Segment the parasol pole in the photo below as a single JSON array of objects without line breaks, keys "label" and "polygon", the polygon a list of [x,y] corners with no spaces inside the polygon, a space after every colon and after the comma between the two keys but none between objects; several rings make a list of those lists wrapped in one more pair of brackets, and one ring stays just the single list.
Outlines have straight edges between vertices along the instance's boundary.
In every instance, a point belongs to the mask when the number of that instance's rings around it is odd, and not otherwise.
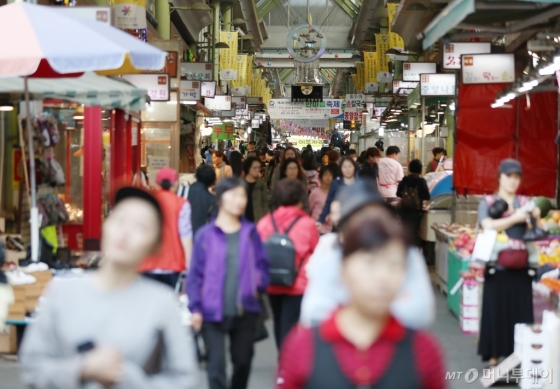
[{"label": "parasol pole", "polygon": [[27,75],[24,79],[24,92],[26,108],[26,121],[28,140],[28,153],[29,159],[31,203],[30,215],[31,237],[31,259],[34,263],[38,261],[39,231],[39,216],[36,198],[36,174],[34,149],[31,119],[30,115],[31,115],[28,83],[28,79]]}]

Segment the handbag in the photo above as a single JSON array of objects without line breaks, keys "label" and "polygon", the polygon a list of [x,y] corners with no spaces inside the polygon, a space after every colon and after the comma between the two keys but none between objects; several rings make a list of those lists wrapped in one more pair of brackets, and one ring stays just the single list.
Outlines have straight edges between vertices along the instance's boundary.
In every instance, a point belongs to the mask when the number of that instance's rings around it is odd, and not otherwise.
[{"label": "handbag", "polygon": [[268,338],[269,334],[267,329],[265,323],[271,316],[270,308],[267,296],[266,294],[259,294],[258,299],[259,304],[261,309],[259,314],[257,318],[256,331],[254,338],[254,343],[259,342]]},{"label": "handbag", "polygon": [[527,268],[529,265],[529,254],[527,250],[517,250],[508,248],[503,250],[498,254],[497,263],[500,266],[506,269],[517,270]]}]

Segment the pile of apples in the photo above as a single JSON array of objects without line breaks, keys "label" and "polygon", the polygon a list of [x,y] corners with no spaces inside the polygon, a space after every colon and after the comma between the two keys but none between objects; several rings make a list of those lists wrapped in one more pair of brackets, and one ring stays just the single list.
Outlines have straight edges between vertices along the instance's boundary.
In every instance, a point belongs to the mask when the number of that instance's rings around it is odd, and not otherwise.
[{"label": "pile of apples", "polygon": [[452,244],[455,248],[460,256],[465,257],[470,257],[473,252],[476,240],[475,236],[464,232],[457,237],[453,240]]}]

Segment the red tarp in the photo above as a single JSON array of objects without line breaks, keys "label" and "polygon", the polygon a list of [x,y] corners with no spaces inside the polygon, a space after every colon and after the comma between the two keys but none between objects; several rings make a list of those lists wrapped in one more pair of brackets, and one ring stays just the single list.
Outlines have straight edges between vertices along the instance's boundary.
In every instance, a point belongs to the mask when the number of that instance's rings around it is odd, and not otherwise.
[{"label": "red tarp", "polygon": [[507,86],[502,84],[492,85],[462,85],[459,91],[457,106],[456,144],[454,158],[454,184],[459,194],[485,194],[494,192],[497,188],[498,166],[501,159],[516,157],[516,143],[518,148],[518,158],[522,164],[524,172],[521,193],[535,196],[539,195],[556,198],[556,190],[558,159],[558,149],[554,142],[557,134],[558,94],[554,92],[546,93],[536,93],[531,96],[531,105],[528,110],[525,97],[519,99],[519,138],[516,142],[517,100],[510,101],[514,108],[502,108],[494,109],[490,106],[495,100],[495,96]]}]

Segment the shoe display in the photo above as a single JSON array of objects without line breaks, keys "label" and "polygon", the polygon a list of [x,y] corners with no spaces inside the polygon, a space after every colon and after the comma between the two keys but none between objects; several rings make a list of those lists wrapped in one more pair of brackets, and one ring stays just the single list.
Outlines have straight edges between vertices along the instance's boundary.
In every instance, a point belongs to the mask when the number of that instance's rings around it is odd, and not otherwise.
[{"label": "shoe display", "polygon": [[15,286],[28,285],[33,284],[37,282],[36,278],[18,269],[13,269],[5,273],[9,285]]},{"label": "shoe display", "polygon": [[6,249],[16,251],[25,251],[25,247],[22,241],[19,237],[8,236],[6,239]]},{"label": "shoe display", "polygon": [[20,260],[20,268],[23,272],[28,273],[40,272],[49,270],[49,266],[43,262],[31,263],[26,266],[22,266]]}]

